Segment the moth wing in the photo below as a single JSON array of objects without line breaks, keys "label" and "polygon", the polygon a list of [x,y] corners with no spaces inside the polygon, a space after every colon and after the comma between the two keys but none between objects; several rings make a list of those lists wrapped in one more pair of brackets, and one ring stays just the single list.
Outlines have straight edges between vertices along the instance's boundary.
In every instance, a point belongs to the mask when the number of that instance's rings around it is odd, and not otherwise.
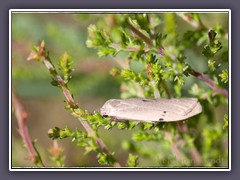
[{"label": "moth wing", "polygon": [[101,114],[113,117],[118,120],[131,120],[149,122],[156,122],[160,121],[164,122],[177,121],[186,119],[195,115],[201,112],[202,108],[200,104],[197,99],[193,98],[169,99],[151,99],[135,98],[130,99],[120,100],[114,99],[107,101],[101,109]]},{"label": "moth wing", "polygon": [[135,98],[131,98],[133,99],[129,99],[123,100],[122,104],[130,105],[134,106],[145,107],[148,109],[151,109],[157,111],[166,111],[179,114],[180,115],[186,115],[193,110],[196,105],[197,107],[198,101],[196,98],[183,98],[175,99],[177,98],[167,99],[160,98],[158,99],[153,99]]},{"label": "moth wing", "polygon": [[175,111],[171,110],[168,109],[170,108],[159,109],[155,109],[151,108],[148,106],[128,106],[130,105],[124,106],[127,108],[125,109],[119,109],[116,117],[117,119],[122,120],[126,119],[131,120],[149,122],[160,122],[158,121],[165,122],[178,121],[186,119],[198,114],[202,111],[202,107],[201,107],[200,103],[198,103],[186,114],[180,114],[177,108]]}]

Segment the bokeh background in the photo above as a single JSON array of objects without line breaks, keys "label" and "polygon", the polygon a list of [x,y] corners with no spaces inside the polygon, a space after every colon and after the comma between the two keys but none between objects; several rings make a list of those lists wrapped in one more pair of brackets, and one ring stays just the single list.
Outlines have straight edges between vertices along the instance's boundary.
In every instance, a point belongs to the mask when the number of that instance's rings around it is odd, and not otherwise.
[{"label": "bokeh background", "polygon": [[[74,130],[75,128],[82,129],[81,124],[72,116],[70,112],[64,109],[65,104],[63,95],[59,89],[50,85],[51,80],[46,68],[40,63],[27,61],[27,58],[33,46],[37,44],[39,40],[45,40],[46,45],[50,52],[50,56],[54,64],[65,51],[71,55],[74,62],[73,68],[76,70],[72,73],[73,78],[69,84],[69,86],[76,100],[82,109],[87,109],[91,111],[98,111],[105,101],[111,98],[120,98],[120,83],[109,74],[111,68],[118,65],[110,58],[99,58],[96,50],[86,48],[87,32],[87,27],[91,24],[97,24],[99,19],[107,18],[106,14],[83,14],[61,13],[13,13],[11,21],[12,53],[11,61],[12,65],[12,86],[29,114],[28,122],[29,132],[32,139],[37,139],[36,145],[43,159],[44,163],[49,166],[53,165],[49,158],[48,149],[52,146],[53,142],[48,136],[47,131],[56,126],[62,128],[67,126]],[[59,143],[64,149],[63,153],[66,157],[65,166],[99,166],[96,159],[95,154],[83,155],[83,149],[77,147],[67,139],[62,139]],[[120,161],[125,162],[129,152],[118,150],[122,148],[122,140],[131,138],[131,133],[127,131],[122,131],[116,128],[109,131],[100,131],[102,138],[111,151],[116,152],[116,155]],[[26,160],[28,154],[17,131],[17,125],[14,113],[11,120],[12,124],[12,166],[20,167],[33,166],[32,162]],[[212,27],[218,24],[223,25],[224,30],[228,32],[228,14],[224,13],[202,13],[200,16],[203,23],[206,27]],[[200,48],[187,51],[189,59],[195,59],[191,64],[202,73],[207,67],[207,62],[202,65]],[[179,35],[187,30],[194,29],[180,18],[176,20],[176,25],[179,29]],[[216,118],[222,118],[225,113],[227,108],[221,105],[215,112]],[[187,90],[188,84],[183,87]]]}]

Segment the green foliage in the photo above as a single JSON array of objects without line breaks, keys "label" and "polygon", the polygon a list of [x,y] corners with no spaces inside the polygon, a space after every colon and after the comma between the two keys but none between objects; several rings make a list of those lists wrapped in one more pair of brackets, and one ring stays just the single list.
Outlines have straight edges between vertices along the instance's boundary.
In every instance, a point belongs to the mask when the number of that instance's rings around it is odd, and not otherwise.
[{"label": "green foliage", "polygon": [[194,44],[194,45],[199,46],[200,46],[208,40],[208,35],[207,35],[205,30],[202,29],[191,31],[190,30],[184,33],[183,40],[182,38],[183,42],[180,41],[179,43],[184,43],[185,46],[189,47]]},{"label": "green foliage", "polygon": [[99,164],[106,165],[112,165],[117,161],[112,157],[114,157],[114,153],[113,153],[110,155],[107,154],[103,152],[100,153],[99,152],[97,156]]},{"label": "green foliage", "polygon": [[[110,74],[117,78],[122,78],[122,86],[126,89],[122,93],[122,97],[128,98],[137,96],[139,89],[135,84],[139,84],[143,90],[145,97],[152,97],[158,94],[162,97],[166,97],[171,93],[173,97],[181,97],[182,91],[188,77],[192,75],[199,76],[190,64],[194,62],[186,61],[187,57],[184,53],[185,49],[194,45],[199,48],[203,47],[202,53],[208,60],[208,68],[207,72],[208,78],[212,78],[211,82],[218,86],[218,80],[215,72],[221,66],[220,62],[216,65],[216,56],[220,53],[224,45],[221,41],[224,41],[224,30],[218,26],[214,27],[209,31],[204,27],[198,14],[197,13],[185,14],[201,28],[185,32],[182,37],[177,34],[175,22],[176,18],[173,13],[165,13],[165,24],[164,29],[165,35],[159,31],[159,26],[154,26],[150,23],[161,16],[152,16],[149,14],[129,14],[124,16],[114,15],[115,25],[118,29],[117,33],[110,28],[100,29],[103,27],[89,26],[89,35],[87,43],[88,47],[94,48],[98,50],[98,54],[102,57],[106,51],[105,56],[111,56],[114,58],[118,55],[124,59],[129,59],[125,62],[130,65],[119,68],[113,68]],[[175,136],[180,134],[186,143],[189,149],[194,149],[196,146],[198,150],[206,148],[202,152],[203,157],[207,148],[212,154],[205,157],[205,160],[211,158],[216,158],[215,154],[222,155],[220,151],[216,153],[216,149],[210,149],[209,142],[221,143],[222,140],[220,136],[228,133],[220,130],[223,126],[223,122],[211,125],[205,124],[209,129],[205,129],[203,134],[196,137],[196,134],[184,134],[173,124],[166,126],[172,137],[171,141],[175,141]],[[159,124],[138,123],[137,130],[132,133],[132,139],[136,142],[140,142],[144,141],[151,142],[168,141],[164,136],[163,132],[167,129]],[[189,88],[189,93],[198,98],[204,104],[209,103],[216,108],[219,104],[227,102],[222,96],[205,86],[192,83],[192,87]],[[141,148],[139,149],[132,143],[125,142],[124,147],[135,152],[141,152]],[[186,159],[192,160],[188,151],[183,149],[181,153],[185,154]],[[119,129],[127,129],[126,123],[117,123]],[[136,69],[132,68],[133,61],[141,65],[141,69]],[[222,81],[226,82],[226,72],[224,70],[220,76]],[[196,128],[198,120],[192,124],[190,128]],[[206,112],[211,110],[210,105],[204,107]],[[165,84],[175,87],[170,91]],[[204,143],[200,145],[198,141],[203,137]],[[210,133],[216,134],[210,138]],[[113,34],[119,38],[112,38]],[[210,129],[215,125],[216,129]],[[170,161],[167,165],[173,165]],[[159,20],[159,25],[162,23]],[[166,146],[166,149],[171,148]],[[221,164],[216,165],[221,167]],[[98,38],[94,37],[101,36]]]},{"label": "green foliage", "polygon": [[128,160],[126,165],[129,167],[137,167],[138,163],[138,156],[136,155],[134,155],[130,153],[128,157]]},{"label": "green foliage", "polygon": [[71,66],[72,64],[73,66],[73,62],[70,56],[65,52],[60,58],[59,63],[59,68],[60,70],[63,74],[64,81],[67,85],[68,81],[73,77],[69,75],[71,74],[70,73],[74,70],[70,68]]},{"label": "green foliage", "polygon": [[224,117],[224,122],[223,129],[229,128],[228,127],[228,114],[225,114]]},{"label": "green foliage", "polygon": [[59,139],[70,138],[72,143],[73,142],[76,143],[77,146],[85,148],[85,153],[88,153],[92,151],[96,151],[98,149],[96,144],[93,138],[94,137],[89,137],[88,134],[77,129],[76,130],[75,132],[71,131],[70,128],[66,127],[65,129],[61,129],[57,127],[53,128],[55,129],[50,129],[48,132],[48,136],[52,139]]},{"label": "green foliage", "polygon": [[[202,144],[203,159],[205,162],[206,166],[217,166],[222,165],[220,164],[224,162],[220,162],[222,161],[226,161],[224,158],[225,154],[222,151],[222,145],[223,147],[226,140],[223,140],[225,135],[227,134],[223,132],[226,131],[218,124],[215,125],[210,125],[204,128],[203,133],[203,141],[202,139],[203,146]],[[213,160],[217,160],[220,158],[221,161],[210,161]],[[222,141],[219,141],[219,139],[222,139]]]},{"label": "green foliage", "polygon": [[204,46],[204,48],[202,52],[204,56],[208,58],[209,59],[208,64],[210,71],[215,71],[216,69],[215,64],[214,57],[217,52],[222,49],[222,45],[220,41],[216,39],[216,37],[217,33],[213,30],[210,30],[208,34],[209,40],[209,44]]},{"label": "green foliage", "polygon": [[[218,76],[220,77],[222,82],[228,83],[228,71],[224,69],[217,77],[217,71],[221,66],[220,62],[216,65],[216,56],[223,51],[220,51],[228,45],[222,43],[224,31],[220,28],[212,28],[209,32],[204,28],[200,18],[196,13],[189,14],[192,20],[199,24],[202,28],[195,30],[187,31],[181,36],[177,33],[176,18],[174,13],[164,15],[165,21],[165,25],[170,25],[164,28],[163,34],[160,27],[162,24],[161,16],[150,14],[132,14],[120,15],[116,14],[109,16],[114,23],[108,26],[104,19],[100,19],[96,25],[91,24],[88,28],[88,40],[86,41],[87,47],[97,49],[99,57],[109,56],[114,59],[119,63],[120,67],[115,67],[111,70],[110,74],[121,81],[121,96],[126,98],[139,96],[148,98],[159,97],[163,98],[188,96],[191,95],[198,98],[203,107],[203,112],[198,116],[193,117],[186,122],[182,129],[180,123],[155,123],[133,122],[129,121],[119,122],[112,121],[109,117],[103,117],[98,113],[91,113],[87,110],[81,109],[73,100],[67,84],[71,78],[70,74],[72,70],[71,66],[73,62],[68,54],[65,53],[59,60],[59,68],[63,77],[64,83],[60,82],[58,77],[60,76],[52,64],[49,57],[49,52],[43,48],[44,44],[40,44],[31,55],[30,58],[46,64],[53,80],[52,84],[61,88],[66,98],[66,109],[71,110],[73,116],[80,120],[81,122],[85,121],[90,124],[94,134],[89,134],[80,130],[73,131],[68,128],[62,129],[57,127],[49,130],[49,137],[53,139],[59,139],[68,138],[78,146],[84,148],[86,153],[95,152],[99,163],[103,165],[113,165],[117,162],[113,152],[108,153],[103,150],[95,140],[100,137],[99,130],[102,126],[106,131],[117,127],[121,132],[130,131],[132,135],[132,140],[125,140],[122,144],[124,149],[132,152],[138,155],[129,154],[126,165],[130,167],[145,166],[143,158],[152,160],[158,166],[225,166],[227,163],[221,163],[209,160],[218,158],[220,156],[226,160],[227,148],[221,148],[228,136],[226,129],[228,120],[226,116],[221,122],[214,119],[214,109],[221,104],[226,105],[227,101],[224,97],[216,88],[224,89],[218,83]],[[193,46],[197,47],[208,60],[208,65],[206,70],[194,69],[192,64],[196,63],[192,58],[189,62],[185,51]],[[195,164],[191,162],[192,154],[192,150],[197,149],[201,160],[201,164]],[[190,161],[186,163],[179,160],[173,161],[167,160],[175,156],[174,148],[178,148],[179,153],[182,158]],[[150,147],[144,147],[142,143],[151,143]],[[192,75],[197,79],[193,81],[188,82]],[[184,86],[189,83],[189,88]]]},{"label": "green foliage", "polygon": [[225,83],[229,82],[228,81],[228,70],[227,69],[223,70],[221,74],[218,75],[221,77],[221,81]]},{"label": "green foliage", "polygon": [[66,127],[65,129],[61,129],[57,127],[53,128],[55,129],[50,129],[48,132],[49,137],[54,140],[55,139],[57,139],[70,138],[71,142],[75,143],[78,147],[81,147],[85,149],[85,154],[87,154],[91,152],[95,152],[99,153],[97,155],[98,162],[103,165],[113,165],[116,161],[114,157],[114,153],[110,154],[105,153],[101,148],[99,148],[94,138],[90,136],[86,133],[82,131],[77,129],[74,131],[70,130],[70,128]]}]

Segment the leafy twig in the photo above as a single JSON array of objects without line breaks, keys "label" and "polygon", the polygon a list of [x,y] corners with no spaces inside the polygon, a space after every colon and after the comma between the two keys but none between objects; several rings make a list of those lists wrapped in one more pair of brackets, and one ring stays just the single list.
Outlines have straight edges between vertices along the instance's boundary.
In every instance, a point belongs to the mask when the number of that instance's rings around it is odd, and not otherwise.
[{"label": "leafy twig", "polygon": [[[165,130],[164,132],[168,140],[169,139],[171,143],[171,149],[177,160],[182,163],[183,162],[183,158],[176,144],[170,139],[172,139],[172,135],[167,131],[169,130]],[[135,33],[144,41],[149,45],[152,46],[153,43],[152,43],[151,39],[150,39],[143,34],[137,29],[129,23],[128,22],[128,27]],[[200,155],[198,151],[195,147],[193,147],[190,152],[191,152],[191,155],[194,160],[195,165],[200,165],[201,163],[201,159]],[[163,84],[162,82],[164,88],[166,93],[167,93],[168,98],[170,98],[172,97],[170,91],[164,81]],[[153,82],[154,92],[155,98],[159,98],[160,93],[159,93],[158,89],[156,89],[155,85]],[[187,125],[186,124],[182,124],[182,128],[187,129],[188,129]],[[202,79],[201,80],[205,81],[206,78]],[[215,90],[217,90],[217,87],[214,87]],[[195,70],[194,72],[196,72]]]},{"label": "leafy twig", "polygon": [[[228,98],[228,91],[224,89],[219,88],[212,79],[211,79],[203,74],[198,72],[195,70],[191,68],[190,74],[194,76],[203,81],[211,87],[214,92],[222,94],[225,98]],[[128,22],[127,21],[128,28],[138,35],[138,37],[145,41],[151,48],[153,45],[152,41],[132,25]],[[199,18],[199,22],[197,26],[196,24],[192,23],[195,25],[193,26],[197,28],[202,28],[202,24]],[[163,86],[169,97],[169,91],[166,85]],[[190,18],[190,20],[188,17],[189,22],[194,22],[196,23],[196,20]],[[187,16],[183,14],[181,14],[181,17],[183,17],[187,18]],[[172,57],[170,57],[173,59],[176,59]]]},{"label": "leafy twig", "polygon": [[[149,45],[148,49],[149,48],[154,48],[152,40],[146,36],[142,33],[130,23],[127,20],[126,24],[127,22],[127,27],[141,39]],[[152,82],[151,85],[152,85],[154,90],[154,94],[156,95],[156,98],[159,98],[160,96],[159,90],[155,87],[155,82]],[[164,82],[162,83],[164,84],[163,87],[167,94],[169,98],[171,97],[170,92],[168,88]],[[160,52],[159,53],[159,54],[164,55],[164,51],[162,47],[156,51]]]},{"label": "leafy twig", "polygon": [[134,33],[141,39],[144,41],[151,47],[153,46],[153,43],[151,39],[146,36],[136,28],[130,23],[127,21],[126,23],[128,28]]},{"label": "leafy twig", "polygon": [[39,166],[44,167],[44,165],[39,154],[35,148],[31,140],[26,123],[27,121],[28,114],[21,103],[17,96],[13,91],[12,93],[12,104],[14,108],[17,121],[19,129],[19,132],[27,149],[29,153],[29,158],[35,165]]},{"label": "leafy twig", "polygon": [[51,154],[50,159],[55,162],[58,167],[64,167],[64,164],[65,156],[62,155],[63,149],[58,143],[55,139],[53,142],[53,146],[49,149],[49,153]]},{"label": "leafy twig", "polygon": [[[77,102],[76,104],[75,102],[72,95],[67,86],[67,85],[62,78],[57,72],[55,68],[50,59],[49,54],[50,53],[46,52],[45,45],[44,41],[40,42],[38,48],[37,52],[33,51],[31,53],[29,57],[28,56],[28,60],[34,60],[43,62],[52,76],[55,84],[56,82],[61,89],[63,93],[67,100],[68,106],[74,110],[72,111],[79,109]],[[104,152],[108,154],[110,154],[106,146],[101,138],[97,137],[94,131],[88,123],[89,122],[85,121],[80,118],[79,117],[80,122],[87,132],[89,136],[93,137],[100,148]],[[114,165],[114,166],[119,167],[121,166],[117,161]]]},{"label": "leafy twig", "polygon": [[228,91],[224,89],[220,88],[216,85],[214,81],[205,75],[196,71],[192,69],[190,72],[190,74],[196,77],[200,80],[204,81],[214,92],[221,94],[227,99],[228,99]]}]

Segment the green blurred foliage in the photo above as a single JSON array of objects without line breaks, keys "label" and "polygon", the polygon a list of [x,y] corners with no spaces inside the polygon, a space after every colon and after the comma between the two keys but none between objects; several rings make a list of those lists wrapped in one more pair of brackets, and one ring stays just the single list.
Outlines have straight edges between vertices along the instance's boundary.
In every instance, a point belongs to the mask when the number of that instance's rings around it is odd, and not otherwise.
[{"label": "green blurred foliage", "polygon": [[[21,96],[30,97],[55,97],[62,94],[49,86],[50,79],[46,69],[38,64],[26,62],[27,53],[38,40],[45,39],[52,60],[55,65],[60,56],[60,70],[72,93],[79,98],[92,97],[94,102],[95,98],[100,97],[104,99],[138,97],[138,91],[134,83],[139,84],[143,89],[145,97],[154,97],[157,88],[162,97],[168,97],[164,84],[168,87],[173,97],[197,97],[203,106],[203,114],[190,118],[186,123],[190,131],[186,134],[178,130],[176,123],[161,123],[155,124],[128,122],[112,122],[96,113],[92,114],[81,109],[72,112],[75,117],[82,118],[90,123],[98,136],[104,139],[113,151],[110,155],[102,152],[91,138],[79,130],[73,131],[68,128],[63,129],[57,127],[50,132],[51,138],[69,138],[79,146],[85,148],[86,152],[95,152],[98,162],[103,165],[112,165],[115,161],[114,157],[125,157],[122,163],[130,167],[164,166],[169,167],[175,167],[194,166],[190,150],[196,148],[199,152],[202,159],[202,166],[228,166],[228,117],[224,116],[227,112],[227,102],[224,97],[214,92],[203,82],[191,76],[189,72],[194,69],[209,76],[217,84],[222,88],[228,88],[228,42],[226,38],[228,18],[225,13],[218,13],[190,14],[195,21],[204,25],[203,29],[195,29],[173,13],[164,14],[56,14],[14,14],[12,19],[13,59],[13,69],[12,80],[17,91]],[[186,143],[180,146],[183,161],[179,163],[171,152],[171,140],[166,139],[162,131],[167,128],[172,135],[183,139]],[[113,67],[114,63],[101,65],[97,64],[98,68],[89,69],[89,66],[94,66],[94,61],[100,61],[97,56],[104,62],[120,57],[123,63],[126,58],[130,59],[129,67],[124,69],[119,66]],[[131,26],[137,28],[147,39],[139,38],[127,28]],[[70,54],[72,58],[63,58],[64,51]],[[75,69],[70,76],[72,61],[74,61],[73,69]],[[109,129],[113,131],[113,135],[109,137]],[[87,49],[88,46],[97,50]],[[120,151],[119,144],[124,151]],[[152,39],[152,44],[147,41]],[[107,71],[103,66],[108,66]],[[212,30],[208,34],[208,28]],[[122,141],[122,143],[116,143],[116,141]]]},{"label": "green blurred foliage", "polygon": [[[87,26],[89,25],[84,17],[88,17],[88,20],[95,22],[97,19],[88,15],[84,15],[80,16],[84,21],[79,21],[79,15],[73,14],[57,14],[45,13],[41,14],[33,13],[13,13],[12,18],[12,76],[14,87],[17,91],[17,93],[23,97],[53,97],[56,95],[60,95],[60,92],[47,85],[49,82],[48,75],[45,67],[26,61],[27,57],[34,44],[35,44],[40,40],[44,39],[48,45],[53,63],[65,52],[71,54],[71,57],[74,62],[74,73],[72,74],[74,83],[72,83],[72,89],[74,90],[75,96],[90,97],[95,96],[102,97],[106,96],[106,98],[111,96],[118,97],[116,93],[119,85],[108,76],[108,72],[105,70],[100,71],[96,69],[100,69],[98,64],[96,63],[97,56],[94,50],[88,49],[85,45],[87,38]],[[104,88],[106,83],[110,84],[111,89]],[[89,66],[93,66],[95,69],[89,71]],[[89,61],[94,63],[85,63],[86,65],[82,66],[83,62],[89,62]],[[106,64],[108,68],[111,68],[111,64]]]}]

